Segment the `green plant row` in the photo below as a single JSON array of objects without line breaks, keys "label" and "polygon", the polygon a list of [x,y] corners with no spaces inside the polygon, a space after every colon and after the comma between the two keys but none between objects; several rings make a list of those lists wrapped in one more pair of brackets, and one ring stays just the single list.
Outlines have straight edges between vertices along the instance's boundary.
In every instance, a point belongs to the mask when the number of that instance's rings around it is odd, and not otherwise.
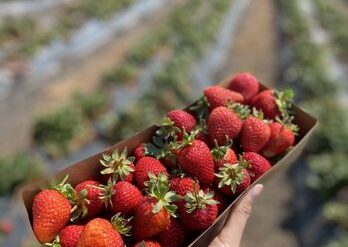
[{"label": "green plant row", "polygon": [[88,0],[79,1],[78,4],[70,6],[65,6],[61,13],[58,14],[56,22],[48,28],[42,27],[34,18],[28,17],[23,17],[17,18],[11,17],[7,18],[0,23],[0,43],[7,51],[6,53],[8,58],[26,58],[35,54],[42,46],[46,45],[54,39],[65,38],[69,35],[86,21],[91,18],[105,19],[109,18],[112,14],[125,8],[131,5],[136,0],[120,0],[116,1],[112,0],[102,0],[98,1]]},{"label": "green plant row", "polygon": [[[331,81],[325,68],[325,64],[319,48],[312,43],[310,37],[309,28],[297,5],[296,1],[281,0],[279,3],[279,9],[286,19],[284,24],[283,29],[292,52],[292,61],[290,66],[285,72],[285,79],[287,83],[295,83],[299,91],[305,92],[299,100],[302,101],[303,107],[317,117],[319,121],[319,127],[307,151],[307,160],[312,172],[309,176],[308,181],[309,185],[321,193],[328,201],[325,207],[324,213],[327,218],[336,222],[345,229],[347,229],[348,223],[347,213],[348,201],[337,203],[333,198],[337,196],[338,192],[348,188],[348,171],[347,167],[348,161],[348,112],[340,104],[337,100],[336,92],[342,89],[338,88],[338,84]],[[347,242],[347,237],[343,236],[340,240],[332,242],[329,247],[336,247],[346,246]]]},{"label": "green plant row", "polygon": [[348,27],[347,29],[348,18],[341,13],[333,6],[331,1],[319,0],[315,0],[314,2],[317,9],[319,20],[324,27],[329,31],[333,38],[334,42],[334,48],[338,51],[336,52],[344,58],[348,60]]}]

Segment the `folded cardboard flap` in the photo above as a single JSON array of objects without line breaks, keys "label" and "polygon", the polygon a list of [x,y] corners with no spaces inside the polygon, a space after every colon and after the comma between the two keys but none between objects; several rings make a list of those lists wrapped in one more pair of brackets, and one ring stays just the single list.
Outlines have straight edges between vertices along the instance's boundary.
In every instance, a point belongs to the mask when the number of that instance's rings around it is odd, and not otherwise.
[{"label": "folded cardboard flap", "polygon": [[[212,240],[221,230],[233,205],[246,195],[244,194],[258,183],[262,183],[265,181],[280,169],[285,169],[298,158],[311,136],[316,125],[316,119],[315,119],[297,107],[293,106],[295,122],[300,128],[296,146],[292,149],[276,163],[275,163],[271,169],[257,180],[245,191],[234,200],[230,204],[218,218],[213,225],[194,239],[188,246],[197,247],[207,246]],[[52,179],[61,179],[67,174],[69,174],[68,182],[75,185],[84,180],[91,179],[99,179],[101,166],[98,164],[102,153],[110,153],[116,148],[122,151],[126,146],[130,153],[141,143],[150,141],[158,126],[154,125],[149,128],[136,134],[133,136],[101,152],[74,164],[54,175]],[[47,184],[48,179],[34,182],[26,186],[21,189],[22,198],[27,212],[30,225],[32,221],[32,213],[31,211],[33,199],[35,195],[41,188]],[[231,78],[229,78],[218,84],[226,87]],[[261,84],[261,90],[268,88]]]}]

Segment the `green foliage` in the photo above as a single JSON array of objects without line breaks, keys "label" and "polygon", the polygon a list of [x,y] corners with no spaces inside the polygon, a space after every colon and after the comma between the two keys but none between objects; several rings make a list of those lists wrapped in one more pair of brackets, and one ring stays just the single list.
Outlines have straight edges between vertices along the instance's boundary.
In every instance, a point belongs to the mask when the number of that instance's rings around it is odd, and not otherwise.
[{"label": "green foliage", "polygon": [[334,202],[330,202],[326,204],[324,210],[324,214],[327,218],[336,222],[340,224],[339,225],[343,226],[347,231],[348,229],[348,204],[346,203]]},{"label": "green foliage", "polygon": [[348,30],[347,28],[348,18],[342,14],[332,5],[330,1],[322,0],[315,0],[314,3],[316,4],[318,16],[321,23],[331,34],[335,43],[335,47],[338,53],[348,59]]},{"label": "green foliage", "polygon": [[20,153],[15,155],[6,157],[0,157],[0,195],[8,194],[14,189],[16,185],[28,181],[32,179],[41,177],[44,173],[44,169],[42,165],[38,160],[33,157],[23,153]]},{"label": "green foliage", "polygon": [[7,41],[11,41],[17,39],[23,40],[29,38],[27,37],[31,36],[33,30],[36,29],[36,24],[34,20],[30,18],[27,17],[23,18],[15,18],[9,17],[4,20],[1,21],[0,28],[0,44]]},{"label": "green foliage", "polygon": [[116,70],[112,71],[109,72],[104,75],[102,80],[104,83],[113,84],[125,84],[125,83],[135,79],[137,71],[137,67],[134,64],[125,62],[127,63],[122,63]]},{"label": "green foliage", "polygon": [[106,94],[100,91],[96,92],[95,92],[87,94],[83,94],[79,93],[75,95],[74,99],[77,105],[77,107],[81,109],[83,115],[89,119],[94,119],[101,113],[105,110],[108,102]]},{"label": "green foliage", "polygon": [[347,247],[348,245],[348,236],[342,236],[340,239],[332,241],[329,245],[326,246],[328,247]]}]

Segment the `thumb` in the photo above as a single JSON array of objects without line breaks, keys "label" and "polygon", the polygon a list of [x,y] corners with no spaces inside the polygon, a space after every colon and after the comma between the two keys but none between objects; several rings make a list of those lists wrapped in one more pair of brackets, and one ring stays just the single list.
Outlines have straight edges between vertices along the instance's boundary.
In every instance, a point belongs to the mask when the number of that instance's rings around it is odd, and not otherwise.
[{"label": "thumb", "polygon": [[254,199],[262,192],[263,186],[264,185],[258,184],[248,192],[245,196],[240,202],[232,211],[229,218],[220,234],[217,236],[211,244],[210,247],[220,246],[233,247],[239,247],[246,223],[250,215]]}]

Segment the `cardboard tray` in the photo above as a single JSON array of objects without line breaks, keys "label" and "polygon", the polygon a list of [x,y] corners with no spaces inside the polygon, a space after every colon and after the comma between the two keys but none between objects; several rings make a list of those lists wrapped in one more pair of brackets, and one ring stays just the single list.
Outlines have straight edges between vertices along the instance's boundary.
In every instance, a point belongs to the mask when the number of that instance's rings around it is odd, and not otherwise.
[{"label": "cardboard tray", "polygon": [[[293,106],[295,120],[294,122],[300,127],[300,131],[296,141],[296,146],[277,162],[273,166],[270,170],[263,175],[257,180],[245,191],[241,195],[231,202],[229,206],[220,214],[215,223],[197,237],[197,235],[188,246],[191,247],[199,247],[208,246],[213,239],[221,230],[224,225],[232,207],[237,203],[245,196],[245,193],[258,183],[263,183],[281,169],[285,169],[295,161],[299,157],[305,146],[308,142],[317,124],[317,120],[294,105]],[[86,159],[76,163],[61,171],[54,175],[51,179],[61,179],[67,174],[69,174],[69,178],[68,182],[74,186],[83,180],[92,179],[98,179],[100,170],[102,166],[98,163],[102,153],[109,153],[116,148],[123,150],[126,146],[130,153],[141,143],[150,141],[158,126],[154,125],[129,138],[118,143],[105,150]],[[32,226],[32,213],[31,209],[34,196],[48,183],[48,179],[41,179],[43,180],[35,181],[23,187],[20,192],[28,217],[28,225]],[[226,87],[226,86],[232,77],[230,77],[218,84]],[[267,89],[267,87],[261,84],[261,90]]]}]

